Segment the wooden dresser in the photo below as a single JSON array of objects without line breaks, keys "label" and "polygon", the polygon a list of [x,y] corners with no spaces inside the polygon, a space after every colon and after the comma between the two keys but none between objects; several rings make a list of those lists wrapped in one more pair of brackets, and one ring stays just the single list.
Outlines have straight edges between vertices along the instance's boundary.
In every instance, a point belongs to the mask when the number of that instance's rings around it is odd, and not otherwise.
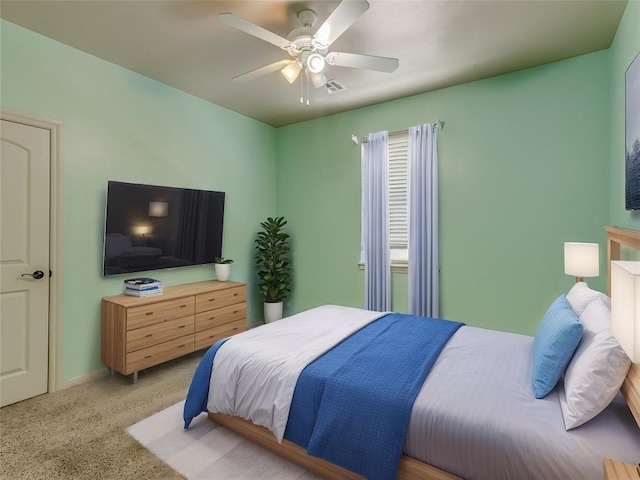
[{"label": "wooden dresser", "polygon": [[141,370],[210,346],[218,340],[246,330],[246,283],[206,281],[195,283],[166,287],[161,295],[143,298],[121,295],[102,297],[101,348],[101,359],[106,366],[125,375],[133,374],[133,382],[137,382],[137,373]]}]

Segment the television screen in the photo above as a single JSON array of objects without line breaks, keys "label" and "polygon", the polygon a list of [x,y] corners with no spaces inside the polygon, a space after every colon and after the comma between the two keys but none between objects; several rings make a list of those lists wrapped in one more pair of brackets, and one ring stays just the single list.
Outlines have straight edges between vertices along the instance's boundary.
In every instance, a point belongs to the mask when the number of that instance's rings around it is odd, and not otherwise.
[{"label": "television screen", "polygon": [[640,209],[640,54],[638,54],[629,67],[626,72],[625,89],[625,168],[626,172],[625,177],[625,204],[627,210],[636,210]]},{"label": "television screen", "polygon": [[215,257],[221,257],[225,192],[220,192],[109,181],[107,187],[107,196],[103,259],[103,272],[105,276],[169,268],[213,263]]}]

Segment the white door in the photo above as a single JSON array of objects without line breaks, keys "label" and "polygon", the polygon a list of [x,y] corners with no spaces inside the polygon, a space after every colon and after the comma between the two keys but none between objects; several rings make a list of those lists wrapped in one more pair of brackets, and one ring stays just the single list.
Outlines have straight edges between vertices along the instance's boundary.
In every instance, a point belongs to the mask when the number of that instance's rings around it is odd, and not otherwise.
[{"label": "white door", "polygon": [[0,407],[47,392],[48,382],[49,282],[50,131],[1,119],[0,134]]}]

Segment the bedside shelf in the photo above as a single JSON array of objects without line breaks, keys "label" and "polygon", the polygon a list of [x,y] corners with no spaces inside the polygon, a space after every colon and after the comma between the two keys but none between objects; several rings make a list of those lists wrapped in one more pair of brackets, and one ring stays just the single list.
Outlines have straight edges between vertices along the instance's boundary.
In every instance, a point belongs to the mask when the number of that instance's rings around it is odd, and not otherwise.
[{"label": "bedside shelf", "polygon": [[604,459],[603,463],[604,473],[604,480],[640,480],[640,475],[638,466],[609,459]]}]

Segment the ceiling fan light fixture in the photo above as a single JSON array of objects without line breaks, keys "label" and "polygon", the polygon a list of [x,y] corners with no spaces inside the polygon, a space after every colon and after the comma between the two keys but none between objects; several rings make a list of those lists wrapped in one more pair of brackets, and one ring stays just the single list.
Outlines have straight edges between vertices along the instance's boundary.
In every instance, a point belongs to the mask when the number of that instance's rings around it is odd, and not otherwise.
[{"label": "ceiling fan light fixture", "polygon": [[317,53],[313,53],[307,57],[306,61],[308,70],[312,73],[317,74],[323,71],[325,64],[325,60],[323,56]]},{"label": "ceiling fan light fixture", "polygon": [[317,73],[309,71],[309,78],[315,88],[319,88],[327,83],[327,79],[323,72],[317,72]]},{"label": "ceiling fan light fixture", "polygon": [[293,61],[283,68],[280,72],[289,83],[293,84],[299,75],[299,74],[302,69],[302,65],[297,61]]}]

